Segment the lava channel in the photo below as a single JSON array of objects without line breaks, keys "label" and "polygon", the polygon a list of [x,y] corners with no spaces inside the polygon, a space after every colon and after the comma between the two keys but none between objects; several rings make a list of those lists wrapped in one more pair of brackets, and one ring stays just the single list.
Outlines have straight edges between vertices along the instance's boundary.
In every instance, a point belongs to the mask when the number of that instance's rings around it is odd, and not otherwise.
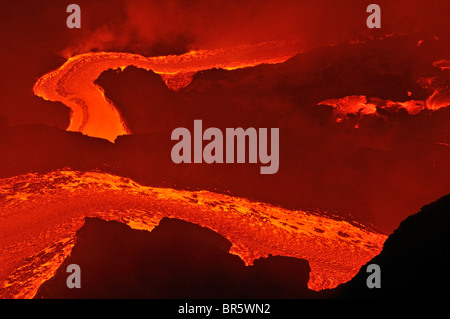
[{"label": "lava channel", "polygon": [[323,214],[289,210],[268,204],[208,191],[189,191],[143,186],[127,178],[98,172],[83,172],[64,170],[43,174],[32,173],[0,180],[0,298],[32,298],[42,283],[51,278],[70,252],[76,241],[76,231],[82,227],[85,217],[94,217],[121,222],[135,229],[151,231],[163,217],[177,218],[206,227],[220,234],[232,243],[231,253],[237,255],[248,265],[252,265],[255,259],[272,255],[290,256],[305,259],[310,263],[311,272],[308,287],[317,291],[327,288],[332,288],[351,279],[363,265],[380,252],[387,236],[373,231],[352,221],[331,218]]},{"label": "lava channel", "polygon": [[117,136],[131,133],[116,107],[106,98],[102,89],[94,83],[101,73],[109,69],[123,69],[130,65],[147,70],[151,70],[160,75],[170,90],[176,91],[188,85],[197,71],[219,68],[229,70],[250,67],[262,64],[272,64],[281,63],[299,53],[297,41],[293,41],[267,42],[254,45],[237,47],[229,49],[202,50],[189,52],[182,55],[175,55],[152,57],[145,57],[137,54],[110,52],[87,53],[75,56],[69,59],[59,68],[39,78],[33,88],[34,94],[48,101],[61,102],[71,109],[70,123],[67,130],[81,132],[86,135],[106,139],[113,142]]}]

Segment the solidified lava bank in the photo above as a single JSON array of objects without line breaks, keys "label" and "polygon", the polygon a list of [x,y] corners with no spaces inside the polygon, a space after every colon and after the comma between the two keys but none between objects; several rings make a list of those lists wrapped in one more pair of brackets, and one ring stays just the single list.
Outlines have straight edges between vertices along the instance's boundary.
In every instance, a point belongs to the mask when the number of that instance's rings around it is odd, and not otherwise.
[{"label": "solidified lava bank", "polygon": [[379,253],[387,236],[374,232],[352,221],[335,219],[303,211],[292,211],[266,204],[206,191],[188,191],[142,186],[129,179],[99,172],[82,172],[65,170],[44,174],[30,174],[0,180],[0,219],[1,249],[0,270],[0,298],[32,298],[40,285],[51,277],[69,254],[76,240],[75,233],[83,225],[85,217],[97,217],[107,220],[114,220],[128,225],[132,228],[151,231],[163,217],[179,218],[213,230],[232,242],[230,253],[238,255],[248,266],[256,259],[272,254],[307,259],[311,268],[309,288],[315,290],[334,287],[351,279],[363,264]]}]

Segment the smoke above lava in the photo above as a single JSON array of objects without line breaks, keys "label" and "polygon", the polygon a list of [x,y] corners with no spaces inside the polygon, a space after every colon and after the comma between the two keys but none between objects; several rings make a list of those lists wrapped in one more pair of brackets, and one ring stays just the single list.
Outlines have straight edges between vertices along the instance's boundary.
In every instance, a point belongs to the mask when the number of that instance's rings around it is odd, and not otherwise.
[{"label": "smoke above lava", "polygon": [[292,0],[264,1],[249,0],[244,3],[237,0],[226,1],[216,0],[185,1],[181,0],[155,1],[133,0],[129,1],[119,0],[113,5],[108,1],[79,1],[83,11],[83,27],[74,37],[69,45],[60,52],[67,58],[82,53],[100,51],[127,51],[149,56],[154,55],[182,54],[191,50],[223,48],[298,37],[301,41],[300,49],[304,50],[323,45],[332,45],[365,40],[398,34],[407,34],[424,32],[441,33],[449,27],[444,14],[450,7],[448,1],[436,0],[431,6],[429,1],[420,0],[415,2],[413,7],[407,0],[385,1],[377,1],[382,9],[382,28],[378,30],[369,30],[365,25],[367,16],[366,7],[370,2],[355,0],[345,1],[313,0],[301,1]]}]

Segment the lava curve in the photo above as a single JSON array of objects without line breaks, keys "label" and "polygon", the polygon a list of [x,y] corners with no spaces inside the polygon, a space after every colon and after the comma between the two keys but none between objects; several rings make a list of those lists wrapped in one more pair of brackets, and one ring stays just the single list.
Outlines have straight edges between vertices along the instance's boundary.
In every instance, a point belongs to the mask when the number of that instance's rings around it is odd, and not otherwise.
[{"label": "lava curve", "polygon": [[299,53],[297,40],[292,41],[268,42],[253,45],[222,49],[192,51],[178,56],[174,55],[153,57],[145,57],[137,54],[112,52],[87,53],[78,55],[69,59],[59,68],[39,78],[35,84],[33,90],[36,95],[46,100],[62,102],[71,109],[70,123],[67,130],[72,131],[77,131],[89,136],[103,138],[114,142],[116,136],[130,134],[126,124],[113,104],[105,98],[103,90],[94,83],[103,71],[110,69],[123,69],[128,66],[133,66],[147,70],[151,70],[160,75],[169,88],[176,91],[188,85],[196,72],[216,68],[231,70],[265,64],[281,63]]},{"label": "lava curve", "polygon": [[289,210],[263,203],[206,191],[187,191],[143,186],[127,178],[98,172],[84,172],[64,170],[43,174],[32,173],[0,180],[0,284],[0,298],[32,298],[42,283],[53,276],[56,270],[70,253],[76,241],[75,233],[83,224],[85,217],[95,217],[122,222],[135,229],[151,231],[164,216],[185,220],[213,230],[229,240],[233,245],[230,252],[239,256],[248,266],[256,259],[271,254],[307,259],[312,270],[308,287],[317,291],[326,288],[332,288],[351,279],[365,263],[380,252],[387,236],[372,231],[356,223],[331,218],[321,214]]}]

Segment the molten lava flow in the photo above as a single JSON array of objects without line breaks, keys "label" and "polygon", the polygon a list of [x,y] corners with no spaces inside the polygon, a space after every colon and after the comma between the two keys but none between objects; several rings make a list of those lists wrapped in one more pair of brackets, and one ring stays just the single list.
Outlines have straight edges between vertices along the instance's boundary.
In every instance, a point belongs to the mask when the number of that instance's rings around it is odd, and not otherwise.
[{"label": "molten lava flow", "polygon": [[348,96],[340,99],[331,99],[320,102],[318,105],[327,105],[332,106],[336,109],[334,111],[337,121],[341,121],[349,114],[358,114],[358,113],[367,115],[368,114],[376,114],[376,105],[371,103],[367,103],[367,98],[364,96]]},{"label": "molten lava flow", "polygon": [[433,90],[433,93],[426,101],[427,108],[433,110],[437,110],[444,107],[448,107],[450,104],[450,90],[448,85],[445,80],[434,77],[432,78],[423,78],[418,81],[423,87],[428,89]]},{"label": "molten lava flow", "polygon": [[298,46],[296,41],[289,42],[268,42],[250,46],[245,46],[228,49],[204,50],[194,51],[177,56],[144,57],[138,54],[102,52],[82,54],[71,58],[58,69],[41,77],[34,85],[34,93],[46,100],[62,102],[71,109],[71,117],[68,130],[81,132],[86,135],[107,139],[113,142],[117,136],[131,133],[113,104],[105,98],[103,91],[93,83],[103,71],[110,69],[122,69],[128,66],[134,66],[160,74],[169,88],[176,91],[188,85],[196,72],[216,68],[231,70],[259,65],[264,63],[268,64],[281,63],[298,53]]},{"label": "molten lava flow", "polygon": [[293,211],[241,198],[205,191],[185,191],[163,188],[146,187],[126,178],[98,172],[79,172],[66,170],[45,174],[29,174],[0,180],[0,266],[0,297],[28,298],[33,297],[39,287],[44,281],[53,276],[55,271],[69,254],[76,240],[75,233],[81,227],[86,216],[118,221],[126,224],[133,228],[151,231],[163,217],[179,218],[212,229],[226,238],[233,244],[230,252],[240,256],[248,266],[256,259],[270,254],[303,258],[310,262],[311,272],[309,287],[315,290],[334,287],[351,279],[365,263],[381,251],[386,236],[369,230],[355,223],[301,211]]},{"label": "molten lava flow", "polygon": [[397,102],[375,98],[368,98],[365,96],[360,95],[356,96],[348,96],[343,98],[326,100],[317,104],[320,105],[326,105],[333,106],[336,119],[339,122],[348,117],[349,114],[353,114],[368,115],[377,114],[377,108],[396,109],[405,109],[410,114],[417,114],[424,109],[426,109],[428,104],[419,100],[412,100],[404,102]]},{"label": "molten lava flow", "polygon": [[450,69],[450,61],[442,59],[442,60],[435,61],[433,64],[433,66],[442,69],[440,70]]},{"label": "molten lava flow", "polygon": [[[418,83],[424,88],[429,89],[433,92],[426,101],[418,100],[411,100],[403,102],[397,102],[375,98],[371,98],[361,95],[347,96],[342,98],[330,99],[322,101],[317,105],[327,105],[334,107],[334,114],[337,122],[341,122],[351,114],[356,115],[372,115],[377,114],[377,108],[386,109],[404,109],[410,114],[414,115],[426,109],[433,110],[437,110],[441,108],[450,106],[450,90],[447,79],[442,78],[432,77],[430,78],[419,78]],[[433,66],[440,68],[442,70],[450,69],[450,61],[444,60],[434,61]],[[409,91],[408,96],[413,95]]]}]

